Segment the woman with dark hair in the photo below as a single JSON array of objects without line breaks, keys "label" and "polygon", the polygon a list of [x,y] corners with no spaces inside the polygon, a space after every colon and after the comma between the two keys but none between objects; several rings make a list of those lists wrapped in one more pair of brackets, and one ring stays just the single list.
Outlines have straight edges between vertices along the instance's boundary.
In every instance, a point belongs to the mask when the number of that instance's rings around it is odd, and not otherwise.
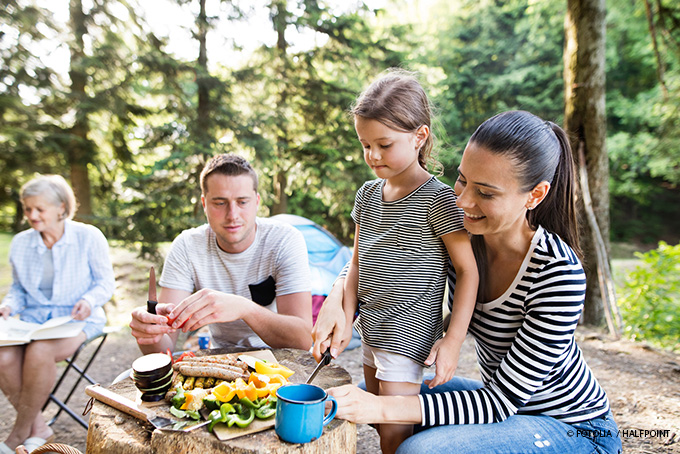
[{"label": "woman with dark hair", "polygon": [[74,337],[38,340],[25,344],[0,347],[0,388],[17,412],[15,423],[5,442],[0,442],[0,454],[14,453],[17,445],[23,444],[30,453],[54,438],[52,430],[43,419],[41,410],[56,380],[56,363],[70,357],[85,340],[101,333],[107,320],[102,306],[113,296],[115,282],[106,239],[96,227],[71,220],[76,210],[76,201],[72,189],[62,176],[48,175],[35,178],[22,187],[20,196],[25,216],[31,228],[17,234],[12,240],[9,253],[13,276],[12,286],[0,305],[0,317],[18,316],[22,321],[41,324],[55,317],[68,316],[83,322],[83,330]]},{"label": "woman with dark hair", "polygon": [[[397,453],[459,452],[464,453],[621,453],[621,443],[606,395],[586,363],[573,337],[585,299],[585,275],[581,264],[576,211],[573,157],[566,135],[560,127],[524,111],[511,111],[500,114],[484,122],[472,136],[463,154],[455,187],[458,206],[464,210],[464,225],[470,234],[480,273],[478,299],[468,331],[475,339],[482,381],[455,378],[433,389],[423,386],[419,396],[375,396],[350,385],[328,391],[338,400],[338,416],[358,423],[418,423],[417,433],[401,444]],[[343,320],[337,311],[343,300],[335,290],[321,309],[329,312],[323,319],[336,321],[316,326],[313,333],[319,352],[331,347],[331,352],[349,340],[333,335],[343,333]]]}]

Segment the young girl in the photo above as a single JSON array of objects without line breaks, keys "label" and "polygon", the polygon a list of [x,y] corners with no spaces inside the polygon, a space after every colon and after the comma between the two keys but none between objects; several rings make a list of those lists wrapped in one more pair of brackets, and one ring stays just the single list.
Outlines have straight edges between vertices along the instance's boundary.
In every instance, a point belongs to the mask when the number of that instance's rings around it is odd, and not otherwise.
[{"label": "young girl", "polygon": [[[429,385],[434,386],[445,382],[453,376],[461,347],[474,306],[478,281],[476,265],[467,232],[463,229],[463,213],[456,208],[454,191],[428,172],[426,167],[433,147],[429,101],[423,89],[413,76],[401,71],[392,71],[374,82],[360,96],[352,111],[359,140],[364,148],[364,160],[379,178],[365,183],[357,193],[352,216],[356,224],[354,254],[347,273],[343,306],[348,323],[359,307],[357,328],[362,337],[364,369],[367,391],[381,395],[413,395],[419,392],[425,367],[436,362],[436,376]],[[378,428],[383,453],[392,453],[412,432],[412,425],[383,425]],[[455,268],[457,279],[450,324],[443,340],[442,305],[449,259]]]}]

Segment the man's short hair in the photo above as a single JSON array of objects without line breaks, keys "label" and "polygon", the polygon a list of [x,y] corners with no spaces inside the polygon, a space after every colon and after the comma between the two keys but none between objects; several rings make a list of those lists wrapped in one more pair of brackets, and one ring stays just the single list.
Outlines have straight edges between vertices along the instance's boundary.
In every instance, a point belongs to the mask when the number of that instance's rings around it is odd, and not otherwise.
[{"label": "man's short hair", "polygon": [[200,184],[203,195],[207,193],[207,185],[206,183],[207,177],[213,174],[220,174],[228,176],[232,176],[249,175],[253,181],[253,187],[256,193],[258,189],[258,176],[248,161],[240,156],[232,154],[220,154],[213,157],[207,162],[200,175]]}]

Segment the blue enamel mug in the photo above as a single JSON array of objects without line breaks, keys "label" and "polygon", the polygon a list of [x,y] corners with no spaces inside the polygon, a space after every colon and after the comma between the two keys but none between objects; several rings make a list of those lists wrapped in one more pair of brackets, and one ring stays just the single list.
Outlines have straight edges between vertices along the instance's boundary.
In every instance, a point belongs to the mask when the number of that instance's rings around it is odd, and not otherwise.
[{"label": "blue enamel mug", "polygon": [[[334,418],[337,411],[337,401],[319,386],[308,384],[290,384],[278,388],[276,392],[277,400],[275,422],[275,431],[282,440],[292,443],[307,443],[315,440],[322,435],[323,429]],[[328,415],[324,416],[326,400],[331,401],[332,407]]]}]

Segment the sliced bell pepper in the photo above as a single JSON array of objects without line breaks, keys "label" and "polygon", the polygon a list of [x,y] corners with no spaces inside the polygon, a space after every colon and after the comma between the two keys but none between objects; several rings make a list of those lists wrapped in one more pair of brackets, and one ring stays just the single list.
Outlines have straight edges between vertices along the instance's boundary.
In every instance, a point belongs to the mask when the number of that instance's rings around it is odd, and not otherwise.
[{"label": "sliced bell pepper", "polygon": [[193,357],[197,356],[192,352],[190,351],[186,351],[182,353],[174,362],[179,362],[183,360],[184,358],[189,357]]},{"label": "sliced bell pepper", "polygon": [[255,417],[259,419],[268,419],[276,413],[276,406],[277,400],[275,396],[270,396],[269,398],[265,399],[260,403],[260,407],[255,410]]},{"label": "sliced bell pepper", "polygon": [[248,397],[244,397],[239,400],[241,404],[253,409],[257,409],[258,407],[259,409],[262,404],[262,403],[259,398],[254,400],[250,400]]},{"label": "sliced bell pepper", "polygon": [[181,384],[180,384],[176,386],[176,394],[172,397],[171,401],[172,407],[179,409],[180,409],[185,402],[186,400],[185,392]]},{"label": "sliced bell pepper", "polygon": [[223,422],[221,413],[220,409],[215,409],[217,410],[214,410],[209,414],[208,419],[210,422],[208,425],[208,429],[211,433],[212,432],[214,427],[217,423]]},{"label": "sliced bell pepper", "polygon": [[235,404],[234,407],[237,411],[234,413],[229,413],[227,416],[227,423],[228,427],[232,427],[233,425],[237,425],[238,427],[243,428],[247,427],[253,421],[255,417],[255,411],[251,408],[247,406],[239,404]]},{"label": "sliced bell pepper", "polygon": [[294,371],[278,363],[258,361],[255,365],[256,372],[262,374],[271,375],[276,374],[280,374],[287,378],[293,375]]},{"label": "sliced bell pepper", "polygon": [[212,390],[212,394],[215,396],[218,401],[223,402],[230,402],[236,395],[236,388],[232,383],[228,382],[222,382]]},{"label": "sliced bell pepper", "polygon": [[257,390],[254,384],[252,383],[246,385],[244,381],[243,384],[236,384],[236,394],[239,399],[247,398],[253,401],[257,398]]},{"label": "sliced bell pepper", "polygon": [[273,375],[269,375],[270,380],[269,382],[270,386],[272,384],[280,384],[278,385],[288,384],[289,382],[286,377],[280,374],[271,374]]},{"label": "sliced bell pepper", "polygon": [[256,373],[257,372],[252,372],[254,373],[251,373],[249,378],[248,383],[254,383],[254,385],[258,388],[262,388],[266,386],[266,385],[270,383],[270,378],[268,375]]},{"label": "sliced bell pepper", "polygon": [[213,411],[211,410],[219,409],[221,403],[222,402],[218,401],[217,396],[213,394],[209,394],[203,398],[203,404],[207,409]]},{"label": "sliced bell pepper", "polygon": [[220,408],[214,410],[209,414],[208,419],[210,422],[208,426],[208,430],[212,433],[214,426],[218,423],[227,423],[229,419],[229,415],[235,412],[234,408],[230,403],[225,403],[220,406]]}]

